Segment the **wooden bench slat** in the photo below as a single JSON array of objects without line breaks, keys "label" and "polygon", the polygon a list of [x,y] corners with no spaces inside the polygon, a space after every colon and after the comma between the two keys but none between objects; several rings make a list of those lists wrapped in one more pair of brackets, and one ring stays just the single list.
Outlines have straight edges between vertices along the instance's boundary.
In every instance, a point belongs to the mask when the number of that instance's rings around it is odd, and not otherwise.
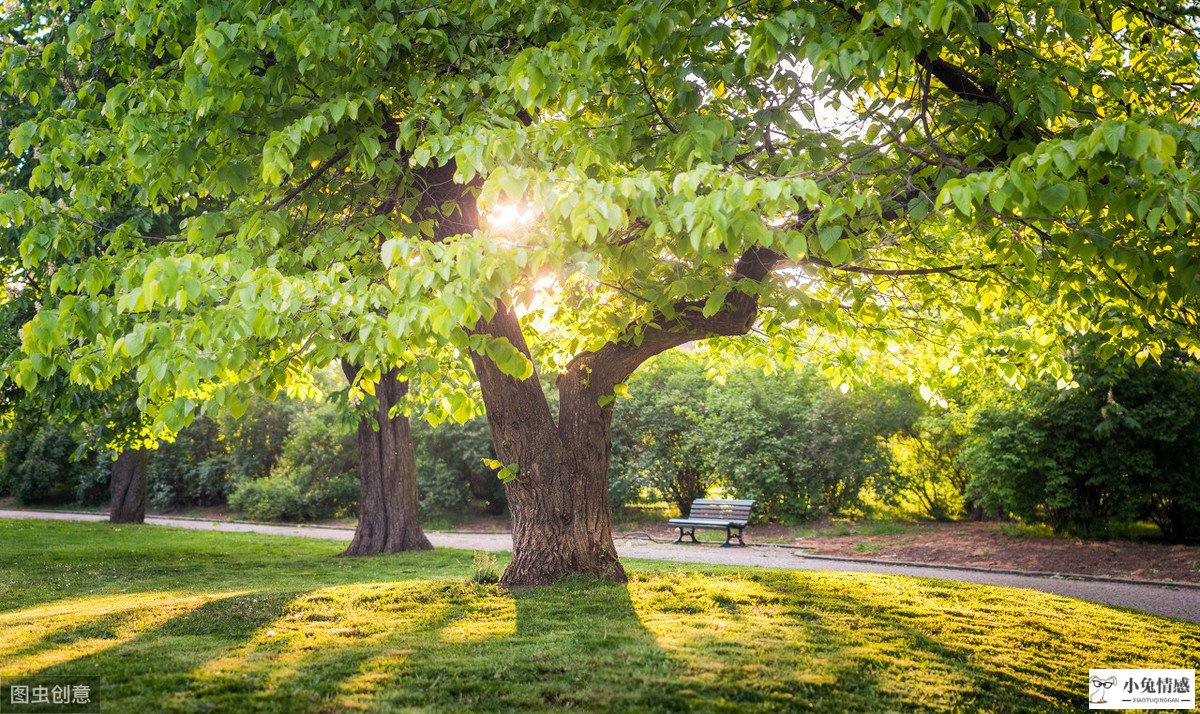
[{"label": "wooden bench slat", "polygon": [[733,505],[744,505],[749,506],[758,503],[757,500],[746,498],[698,498],[690,502],[693,504],[704,503],[728,504]]}]

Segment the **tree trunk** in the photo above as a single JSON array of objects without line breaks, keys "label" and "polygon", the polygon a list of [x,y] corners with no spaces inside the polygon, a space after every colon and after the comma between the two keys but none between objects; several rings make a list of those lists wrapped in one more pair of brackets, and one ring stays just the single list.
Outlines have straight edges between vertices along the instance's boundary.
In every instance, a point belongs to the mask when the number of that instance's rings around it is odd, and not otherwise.
[{"label": "tree trunk", "polygon": [[146,478],[146,468],[149,452],[145,449],[130,449],[120,453],[112,466],[111,483],[110,523],[144,523],[147,491]]},{"label": "tree trunk", "polygon": [[[473,353],[497,456],[504,464],[518,464],[517,478],[505,486],[512,519],[513,557],[501,580],[508,588],[550,585],[569,575],[583,574],[614,582],[625,582],[626,576],[618,560],[611,532],[611,509],[608,496],[607,476],[611,446],[611,407],[602,407],[580,380],[567,375],[560,380],[560,416],[556,423],[536,375],[520,381],[503,373],[489,357]],[[501,305],[495,318],[480,325],[477,332],[505,338],[528,356],[528,351],[514,312]]]},{"label": "tree trunk", "polygon": [[[358,508],[358,523],[353,539],[343,556],[358,556],[431,549],[431,544],[420,527],[414,450],[409,419],[405,415],[389,416],[391,408],[402,400],[407,392],[407,383],[397,379],[398,370],[394,369],[383,375],[375,390],[379,405],[375,414],[359,419],[358,430],[360,496]],[[348,379],[353,382],[359,370],[347,362],[343,362],[343,369]]]},{"label": "tree trunk", "polygon": [[[513,557],[501,581],[510,588],[549,585],[569,575],[581,574],[612,582],[625,582],[626,575],[618,559],[613,539],[607,476],[611,449],[609,431],[611,410],[598,408],[576,418],[568,417],[559,430],[537,431],[528,434],[514,454],[516,464],[525,463],[516,481],[507,484],[506,491],[512,515]],[[533,456],[522,462],[518,452]]]}]

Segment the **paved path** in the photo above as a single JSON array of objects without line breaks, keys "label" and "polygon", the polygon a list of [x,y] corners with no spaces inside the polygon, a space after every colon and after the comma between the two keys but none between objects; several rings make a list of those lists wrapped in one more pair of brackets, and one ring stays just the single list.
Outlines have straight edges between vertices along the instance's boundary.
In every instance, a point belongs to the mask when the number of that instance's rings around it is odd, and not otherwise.
[{"label": "paved path", "polygon": [[[909,566],[824,560],[804,557],[796,550],[784,547],[722,548],[709,545],[673,545],[637,539],[617,538],[617,548],[622,557],[705,564],[760,566],[805,570],[897,574],[1030,589],[1177,618],[1200,624],[1200,589],[1180,588],[1151,584],[1133,584],[959,570],[929,566]],[[145,520],[151,524],[221,532],[249,532],[277,535],[312,537],[349,541],[353,531],[347,528],[258,524],[150,516]],[[435,547],[498,551],[512,550],[511,535],[502,533],[426,532]],[[35,518],[86,521],[104,521],[108,516],[95,514],[15,510],[0,510],[0,518]]]}]

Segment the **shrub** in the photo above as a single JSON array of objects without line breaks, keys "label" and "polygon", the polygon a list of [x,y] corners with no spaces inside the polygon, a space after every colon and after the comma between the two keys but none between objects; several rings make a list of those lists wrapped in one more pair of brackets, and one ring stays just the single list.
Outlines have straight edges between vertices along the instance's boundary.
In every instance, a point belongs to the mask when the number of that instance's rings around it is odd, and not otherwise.
[{"label": "shrub", "polygon": [[224,503],[229,489],[228,465],[229,456],[221,437],[219,423],[206,417],[200,417],[180,432],[172,442],[162,443],[150,454],[147,464],[147,486],[149,507],[156,510],[167,510],[195,506],[216,506]]},{"label": "shrub", "polygon": [[781,373],[769,376],[753,370],[744,370],[732,376],[724,389],[714,389],[701,433],[722,484],[737,497],[759,500],[758,511],[765,519],[806,520],[822,515],[846,515],[861,511],[861,491],[869,479],[886,473],[891,467],[883,439],[911,425],[920,407],[905,388],[861,389],[843,395],[814,374]]},{"label": "shrub", "polygon": [[948,521],[962,515],[970,506],[966,496],[969,474],[961,459],[962,446],[966,434],[965,415],[956,410],[926,414],[918,420],[911,431],[896,433],[887,440],[892,469],[873,478],[873,489],[883,502],[903,515],[923,517],[939,521]]},{"label": "shrub", "polygon": [[624,506],[643,495],[675,504],[681,514],[686,514],[692,501],[705,495],[714,482],[712,470],[704,450],[704,441],[700,428],[707,406],[709,387],[701,362],[681,355],[669,354],[658,358],[638,375],[630,387],[632,398],[618,400],[614,408],[612,450],[609,481],[610,500],[614,507]]},{"label": "shrub", "polygon": [[243,476],[236,479],[229,497],[229,507],[258,520],[308,521],[347,516],[353,514],[358,498],[357,461],[358,455],[353,434],[335,406],[327,404],[298,413],[291,423],[292,431],[284,442],[279,459],[275,462],[268,476],[261,478]]},{"label": "shrub", "polygon": [[286,459],[281,459],[272,474],[264,478],[238,482],[229,498],[230,507],[256,520],[300,522],[351,516],[358,497],[358,480],[352,475],[342,475],[324,480],[318,488],[314,488],[304,467],[290,468]]},{"label": "shrub", "polygon": [[423,421],[413,421],[413,431],[416,454],[418,488],[422,515],[428,516],[461,514],[473,509],[491,515],[503,514],[507,505],[503,487],[494,470],[484,465],[483,459],[495,459],[490,431],[485,419],[478,418],[462,425],[445,422],[434,428]]},{"label": "shrub", "polygon": [[[96,474],[96,461],[93,455],[79,455],[80,445],[67,427],[51,423],[23,424],[4,432],[4,457],[0,472],[0,478],[5,490],[23,504],[64,504],[78,501],[81,494],[86,498],[95,498],[95,492],[90,488],[81,488],[81,484],[92,480]],[[107,481],[100,494],[102,499]]]},{"label": "shrub", "polygon": [[610,491],[616,504],[633,493],[673,502],[682,514],[693,500],[718,487],[735,496],[758,500],[760,518],[802,520],[825,514],[855,513],[862,507],[861,491],[870,478],[889,472],[889,459],[881,439],[910,426],[921,408],[906,386],[841,393],[813,374],[789,372],[769,375],[748,368],[733,372],[723,385],[706,379],[702,363],[684,354],[656,359],[631,385],[632,399],[620,400],[615,408],[613,456],[610,471]]},{"label": "shrub", "polygon": [[1194,437],[1200,430],[1200,373],[1195,364],[1169,355],[1161,364],[1133,365],[1103,365],[1084,358],[1077,366],[1078,387],[1064,392],[1047,383],[1039,383],[1009,397],[1004,403],[979,410],[972,425],[972,435],[963,457],[973,472],[969,492],[985,504],[1032,521],[1045,522],[1057,532],[1089,537],[1109,537],[1124,524],[1143,518],[1152,519],[1168,539],[1178,542],[1200,540],[1200,445]]}]

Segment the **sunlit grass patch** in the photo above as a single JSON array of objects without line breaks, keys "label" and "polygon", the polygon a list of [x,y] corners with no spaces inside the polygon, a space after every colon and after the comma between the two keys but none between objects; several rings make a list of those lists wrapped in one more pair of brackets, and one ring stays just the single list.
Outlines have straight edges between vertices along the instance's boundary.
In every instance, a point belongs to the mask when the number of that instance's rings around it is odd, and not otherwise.
[{"label": "sunlit grass patch", "polygon": [[892,710],[995,711],[1073,710],[1085,706],[1084,677],[1089,666],[1196,667],[1200,650],[1200,626],[1029,591],[882,575],[801,572],[629,562],[629,586],[577,581],[550,588],[515,592],[473,581],[471,552],[439,551],[364,559],[335,559],[341,544],[297,539],[85,524],[55,524],[49,530],[0,522],[0,581],[7,585],[0,610],[0,675],[85,674],[101,677],[106,705],[116,711],[247,711],[316,712],[355,710],[497,711],[570,708],[599,711]]}]

